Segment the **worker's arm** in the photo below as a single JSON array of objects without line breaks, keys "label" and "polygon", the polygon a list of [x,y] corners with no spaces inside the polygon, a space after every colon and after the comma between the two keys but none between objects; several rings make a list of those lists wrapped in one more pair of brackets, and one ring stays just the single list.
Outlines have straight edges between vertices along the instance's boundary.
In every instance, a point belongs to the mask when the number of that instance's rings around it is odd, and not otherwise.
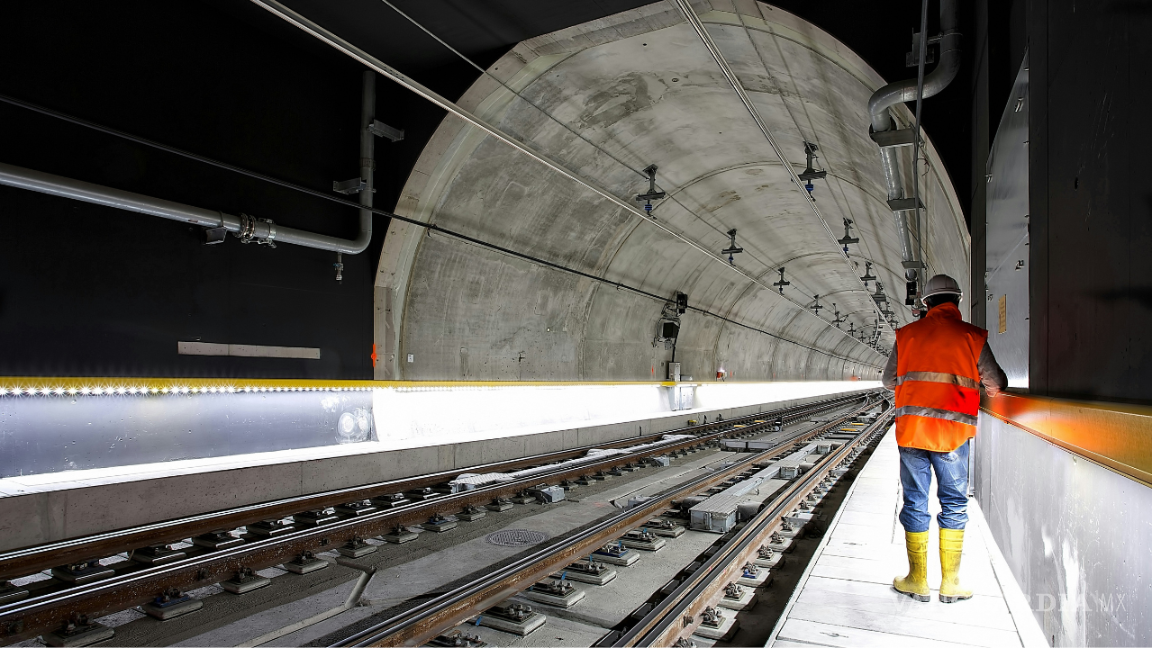
[{"label": "worker's arm", "polygon": [[998,363],[989,345],[986,341],[978,360],[978,365],[981,381],[988,395],[995,396],[1008,387],[1008,381],[1005,373]]},{"label": "worker's arm", "polygon": [[882,373],[882,384],[884,388],[894,391],[896,385],[897,359],[897,345],[893,345],[892,351],[887,363]]}]

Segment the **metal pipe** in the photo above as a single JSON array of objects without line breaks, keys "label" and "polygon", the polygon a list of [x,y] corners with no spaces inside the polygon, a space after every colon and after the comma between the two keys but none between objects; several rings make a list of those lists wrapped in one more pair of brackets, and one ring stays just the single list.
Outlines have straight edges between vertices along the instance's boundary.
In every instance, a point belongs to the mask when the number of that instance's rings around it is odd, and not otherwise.
[{"label": "metal pipe", "polygon": [[[915,105],[915,120],[913,145],[912,176],[914,205],[921,204],[919,181],[919,156],[921,137],[921,122],[925,77],[924,69],[926,60],[927,48],[927,40],[925,36],[927,29],[928,0],[922,0],[918,62],[917,68],[918,72]],[[919,265],[923,265],[923,259],[922,216],[921,211],[918,207],[915,212],[916,236],[917,247],[914,259],[919,261]],[[910,279],[914,279],[914,273],[920,271],[918,267],[913,269],[906,270],[906,275]],[[942,0],[941,11],[945,10],[944,3],[950,0]]]},{"label": "metal pipe", "polygon": [[[956,0],[940,0],[940,19],[942,36],[940,44],[940,61],[932,71],[923,77],[921,98],[927,98],[937,94],[950,84],[957,74],[961,64],[961,35],[958,30],[958,6]],[[878,90],[870,97],[869,106],[872,130],[876,132],[888,131],[895,127],[889,108],[899,103],[917,100],[919,79],[913,78],[888,84]],[[897,149],[893,147],[882,147],[880,151],[882,169],[885,179],[889,200],[902,199],[905,195]],[[907,212],[894,212],[903,261],[911,265],[918,261]],[[913,268],[906,268],[906,275],[913,279],[917,270]],[[926,44],[927,35],[921,31],[921,42]],[[913,150],[913,156],[918,155],[918,148]]]},{"label": "metal pipe", "polygon": [[376,74],[371,70],[364,70],[362,74],[362,99],[360,129],[360,176],[366,184],[359,195],[359,203],[368,209],[360,209],[360,229],[365,248],[372,235],[373,215],[371,208],[373,207],[375,162],[374,153],[375,136],[370,129],[375,119],[376,95]]},{"label": "metal pipe", "polygon": [[259,646],[270,642],[321,622],[349,610],[358,605],[365,589],[377,570],[375,565],[363,565],[338,556],[335,561],[340,565],[361,572],[344,604],[299,621],[237,645],[243,648]]},{"label": "metal pipe", "polygon": [[[941,92],[957,76],[961,63],[961,35],[958,30],[958,8],[956,0],[941,0],[940,11],[940,19],[942,36],[940,44],[941,56],[940,61],[933,70],[924,77],[923,98],[929,98]],[[869,108],[873,130],[877,132],[891,130],[894,122],[888,109],[895,104],[916,100],[917,78],[911,78],[886,85],[874,92],[869,101]]]},{"label": "metal pipe", "polygon": [[367,230],[362,215],[360,235],[355,239],[348,240],[292,228],[277,226],[270,222],[246,216],[237,216],[73,179],[0,162],[0,184],[42,193],[159,217],[209,228],[223,228],[238,236],[247,236],[256,241],[271,241],[352,254],[358,254],[366,248],[371,238],[371,218],[367,218]]}]

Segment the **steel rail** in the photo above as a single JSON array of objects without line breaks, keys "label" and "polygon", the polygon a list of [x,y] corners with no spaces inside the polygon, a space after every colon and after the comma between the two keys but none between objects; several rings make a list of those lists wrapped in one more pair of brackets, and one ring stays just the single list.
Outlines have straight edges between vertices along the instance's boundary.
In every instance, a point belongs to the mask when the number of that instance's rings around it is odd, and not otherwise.
[{"label": "steel rail", "polygon": [[[92,618],[150,601],[171,586],[182,590],[227,580],[242,568],[259,569],[292,560],[306,551],[323,551],[356,538],[367,538],[387,533],[399,525],[426,521],[431,514],[456,512],[467,505],[485,504],[493,498],[515,493],[537,484],[581,475],[634,461],[645,456],[698,446],[733,433],[743,434],[770,425],[771,420],[734,430],[726,430],[627,455],[616,455],[568,469],[454,494],[306,529],[301,529],[227,549],[198,553],[163,565],[147,566],[129,561],[113,566],[132,570],[101,581],[44,593],[0,607],[0,641],[7,643],[32,636],[62,625],[74,614],[82,612]],[[872,401],[871,393],[862,394],[786,409],[786,417],[806,416],[861,400],[867,408]],[[732,426],[754,417],[766,418],[782,416],[775,412],[765,412],[707,425],[712,426]],[[293,511],[314,510],[297,505]],[[217,524],[208,526],[213,530],[223,528]]]},{"label": "steel rail", "polygon": [[[669,431],[516,459],[491,463],[283,499],[181,518],[137,527],[59,541],[0,553],[0,579],[11,579],[62,565],[157,544],[172,543],[221,529],[232,529],[265,520],[286,517],[292,514],[445,483],[463,473],[486,472],[502,472],[584,456],[591,449],[616,449],[657,441],[666,435],[706,433],[717,429],[721,432],[702,435],[695,443],[704,442],[736,424],[744,424],[766,417],[793,418],[839,406],[860,398],[865,394],[859,393],[727,420],[682,427]],[[664,451],[678,446],[671,444]]]},{"label": "steel rail", "polygon": [[611,517],[594,526],[556,544],[511,563],[476,581],[453,590],[353,635],[333,645],[340,646],[376,646],[421,645],[448,627],[458,624],[540,580],[569,562],[585,555],[624,532],[642,525],[668,507],[673,500],[695,493],[745,470],[755,463],[780,453],[781,449],[823,433],[877,405],[875,401],[868,399],[860,407],[825,425],[806,431],[797,432],[767,450],[752,455],[723,470],[703,476],[672,488],[645,503]]},{"label": "steel rail", "polygon": [[678,637],[691,633],[693,628],[699,625],[700,613],[717,599],[727,584],[736,578],[744,563],[751,559],[765,539],[779,527],[784,516],[836,466],[858,447],[869,442],[876,433],[891,423],[892,414],[887,414],[868,427],[854,439],[823,459],[819,464],[778,495],[727,543],[707,560],[670,594],[616,641],[612,646],[672,646]]}]

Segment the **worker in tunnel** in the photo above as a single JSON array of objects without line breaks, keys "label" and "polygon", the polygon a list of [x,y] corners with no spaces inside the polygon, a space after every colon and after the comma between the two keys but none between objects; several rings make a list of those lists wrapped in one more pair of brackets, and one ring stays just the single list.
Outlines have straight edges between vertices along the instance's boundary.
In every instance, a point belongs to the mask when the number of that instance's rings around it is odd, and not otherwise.
[{"label": "worker in tunnel", "polygon": [[945,603],[971,598],[972,593],[959,585],[959,571],[967,513],[969,439],[975,436],[981,384],[991,396],[1007,388],[1007,379],[988,345],[988,331],[963,321],[959,307],[963,294],[958,282],[946,275],[936,275],[926,283],[923,299],[929,310],[924,318],[897,330],[895,345],[881,377],[885,388],[895,390],[896,438],[899,449],[903,504],[899,517],[904,528],[909,566],[908,576],[894,579],[894,589],[921,602],[930,601],[930,589],[927,579],[927,555],[929,536],[928,492],[934,470],[942,512],[937,516],[942,577],[938,598]]}]

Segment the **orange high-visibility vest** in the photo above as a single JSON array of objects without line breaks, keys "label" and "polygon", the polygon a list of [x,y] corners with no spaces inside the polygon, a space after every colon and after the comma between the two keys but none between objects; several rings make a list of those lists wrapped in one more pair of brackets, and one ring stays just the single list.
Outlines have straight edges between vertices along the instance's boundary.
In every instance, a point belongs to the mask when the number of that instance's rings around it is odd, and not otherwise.
[{"label": "orange high-visibility vest", "polygon": [[951,452],[975,435],[980,401],[978,360],[987,339],[987,331],[963,321],[958,308],[952,304],[944,304],[929,310],[925,318],[896,330],[897,372],[895,392],[896,422],[896,438],[899,446],[942,452]]}]

